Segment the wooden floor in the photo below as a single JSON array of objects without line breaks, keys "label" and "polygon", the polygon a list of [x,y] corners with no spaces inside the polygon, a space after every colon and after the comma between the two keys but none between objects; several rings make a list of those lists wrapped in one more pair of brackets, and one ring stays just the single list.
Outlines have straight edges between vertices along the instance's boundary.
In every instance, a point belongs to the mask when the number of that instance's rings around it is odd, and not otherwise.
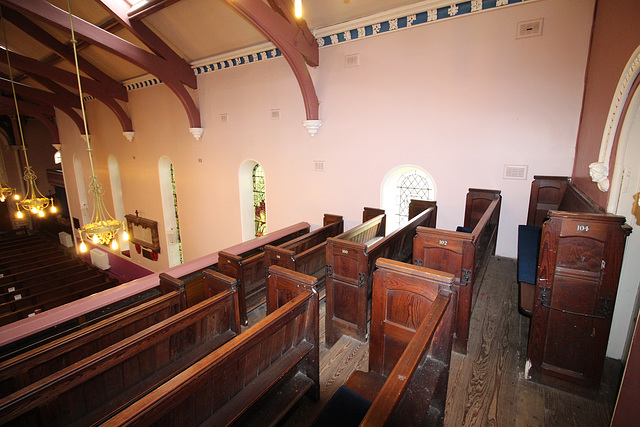
[{"label": "wooden floor", "polygon": [[[609,426],[617,391],[620,369],[617,363],[607,361],[600,393],[595,399],[590,399],[524,380],[523,370],[526,353],[529,320],[518,313],[517,306],[516,267],[514,259],[495,257],[490,260],[472,315],[470,337],[467,356],[453,353],[448,390],[445,426]],[[330,350],[324,346],[324,303],[321,303],[321,340],[320,363],[321,397],[318,403],[304,399],[281,425],[288,427],[308,426],[335,391],[357,369],[366,371],[368,367],[368,345],[344,336]]]}]

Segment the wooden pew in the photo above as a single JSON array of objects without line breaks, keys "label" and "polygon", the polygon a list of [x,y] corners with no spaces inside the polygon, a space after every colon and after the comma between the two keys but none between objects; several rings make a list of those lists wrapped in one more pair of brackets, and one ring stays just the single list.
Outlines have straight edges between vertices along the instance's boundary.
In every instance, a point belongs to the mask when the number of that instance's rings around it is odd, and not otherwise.
[{"label": "wooden pew", "polygon": [[413,246],[413,264],[454,274],[457,297],[456,322],[454,348],[459,353],[466,354],[469,334],[469,325],[472,311],[479,287],[473,285],[481,282],[489,259],[495,252],[501,204],[500,190],[469,189],[466,200],[463,231],[452,231],[430,228],[418,227]]},{"label": "wooden pew", "polygon": [[44,244],[41,246],[35,246],[26,248],[17,252],[5,253],[0,255],[0,272],[6,267],[10,267],[16,264],[23,264],[35,260],[56,255],[67,253],[61,246],[53,246],[49,244]]},{"label": "wooden pew", "polygon": [[626,239],[631,231],[623,216],[577,212],[549,211],[547,221],[543,224],[538,269],[531,319],[525,372],[526,378],[587,395],[595,396],[599,387],[602,374],[615,303]]},{"label": "wooden pew", "polygon": [[76,258],[70,258],[51,265],[43,266],[21,271],[0,277],[0,286],[11,286],[12,283],[42,275],[51,274],[55,274],[56,271],[79,264],[85,264],[84,262]]},{"label": "wooden pew", "polygon": [[385,227],[386,215],[382,214],[336,237],[327,239],[326,252],[327,271],[326,276],[326,333],[325,338],[327,345],[333,345],[344,333],[362,341],[366,340],[371,287],[376,259],[383,257],[403,261],[411,261],[413,237],[418,226],[435,226],[435,202],[432,202],[430,207],[413,218],[404,226],[385,236]]},{"label": "wooden pew", "polygon": [[443,425],[455,319],[456,297],[454,275],[386,259],[379,259],[374,275],[372,321],[368,372],[355,371],[325,406],[312,425],[316,427],[336,425],[338,420],[340,425],[389,426]]},{"label": "wooden pew", "polygon": [[3,312],[0,316],[0,325],[5,325],[10,323],[74,301],[113,287],[119,284],[117,280],[104,275],[100,275],[85,279],[59,287],[55,292],[46,292],[42,299],[37,296],[31,296],[24,299],[20,299],[3,305],[14,306],[13,310]]},{"label": "wooden pew", "polygon": [[40,267],[44,267],[71,259],[71,255],[64,253],[58,252],[40,258],[27,260],[23,263],[18,263],[6,266],[1,270],[4,275],[7,276],[26,271],[36,269]]},{"label": "wooden pew", "polygon": [[94,323],[90,322],[85,323],[83,328],[68,334],[48,343],[17,355],[10,359],[0,363],[0,397],[4,397],[41,379],[75,363],[180,312],[184,308],[184,290],[164,278],[160,287],[163,294],[153,299]]},{"label": "wooden pew", "polygon": [[[265,284],[265,262],[264,249],[267,244],[277,246],[310,232],[308,227],[305,230],[290,234],[274,241],[265,240],[265,245],[261,246],[249,251],[236,255],[230,253],[226,251],[219,251],[218,258],[217,270],[223,274],[237,280],[238,284],[240,307],[240,315],[242,324],[246,326],[248,322],[247,314],[265,302],[266,295]],[[268,238],[268,234],[264,237]]]},{"label": "wooden pew", "polygon": [[[304,394],[314,400],[319,399],[319,382],[318,295],[313,285],[300,287],[300,293],[291,300],[229,342],[204,357],[106,422],[104,426],[195,425],[205,424],[215,426],[233,425],[251,426],[275,425]],[[309,276],[310,284],[317,280]]]},{"label": "wooden pew", "polygon": [[318,287],[324,287],[326,267],[326,242],[327,238],[336,236],[344,232],[344,222],[342,216],[325,214],[323,225],[322,227],[279,246],[265,245],[265,268],[268,274],[269,267],[276,265],[284,267],[314,277],[318,278]]},{"label": "wooden pew", "polygon": [[240,329],[237,307],[237,290],[232,288],[129,337],[103,350],[40,380],[0,400],[0,424],[11,422],[15,425],[89,425],[111,416],[137,399],[146,394],[238,334]]},{"label": "wooden pew", "polygon": [[4,289],[0,294],[0,303],[10,302],[22,298],[40,293],[44,291],[53,290],[68,283],[95,276],[97,272],[87,265],[80,268],[74,267],[70,269],[65,269],[69,272],[62,277],[48,277],[44,274],[41,278],[23,281],[18,284],[12,284],[12,286],[5,286],[0,289]]},{"label": "wooden pew", "polygon": [[560,211],[599,214],[605,213],[588,197],[571,183],[570,178],[565,176],[534,176],[531,188],[527,224],[518,226],[518,256],[519,310],[523,315],[530,317],[533,309],[535,294],[535,290],[543,223],[548,217],[549,211]]}]

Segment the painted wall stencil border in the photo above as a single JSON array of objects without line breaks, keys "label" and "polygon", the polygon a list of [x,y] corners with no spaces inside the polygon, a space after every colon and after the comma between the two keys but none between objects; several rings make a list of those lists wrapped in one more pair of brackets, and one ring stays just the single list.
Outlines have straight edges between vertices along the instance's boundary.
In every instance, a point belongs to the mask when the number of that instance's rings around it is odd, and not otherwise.
[{"label": "painted wall stencil border", "polygon": [[[512,5],[537,1],[539,0],[469,0],[426,9],[418,13],[413,13],[398,17],[381,19],[377,22],[342,31],[332,32],[334,26],[317,30],[316,32],[329,32],[329,34],[317,37],[316,41],[321,49],[351,41],[362,39],[409,28],[453,18],[477,13]],[[281,57],[282,53],[276,48],[271,47],[265,50],[263,46],[262,50],[224,59],[214,60],[210,63],[196,66],[192,66],[195,74],[199,75]],[[128,91],[149,87],[162,83],[161,79],[145,77],[141,79],[132,80],[124,84]],[[339,26],[349,26],[349,23],[344,23]],[[354,21],[351,25],[357,25]],[[203,63],[200,59],[197,63]]]}]

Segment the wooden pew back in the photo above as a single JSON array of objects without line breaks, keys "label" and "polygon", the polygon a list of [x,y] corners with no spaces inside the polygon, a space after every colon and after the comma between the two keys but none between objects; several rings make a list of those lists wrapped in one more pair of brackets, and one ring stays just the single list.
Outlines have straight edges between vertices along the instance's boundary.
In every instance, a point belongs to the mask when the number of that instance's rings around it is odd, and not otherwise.
[{"label": "wooden pew back", "polygon": [[489,258],[495,251],[501,204],[500,191],[490,190],[470,189],[467,198],[464,225],[473,226],[471,233],[418,227],[413,244],[413,264],[454,274],[457,291],[457,315],[454,350],[466,355],[470,318],[478,288],[473,284],[481,281]]},{"label": "wooden pew back", "polygon": [[[265,282],[265,268],[264,245],[238,255],[232,254],[222,250],[218,254],[218,271],[225,275],[236,279],[239,293],[239,304],[241,321],[243,325],[248,325],[247,313],[263,303],[266,297]],[[268,233],[265,237],[265,244],[280,245],[305,234],[309,233],[309,227],[287,235],[276,240],[268,240]]]},{"label": "wooden pew back", "polygon": [[344,232],[344,222],[342,216],[325,214],[324,226],[309,233],[279,246],[265,245],[265,267],[268,275],[268,270],[270,266],[277,265],[309,275],[316,277],[324,283],[326,260],[326,253],[325,248],[327,238],[336,236]]},{"label": "wooden pew back", "polygon": [[[382,258],[376,262],[378,269],[374,272],[371,340],[368,372],[355,371],[318,416],[313,425],[333,425],[347,417],[353,426],[363,415],[361,426],[443,425],[455,319],[456,293],[453,287],[454,275]],[[345,407],[353,408],[350,414],[343,413]],[[366,402],[372,402],[368,408]]]},{"label": "wooden pew back", "polygon": [[9,422],[20,425],[69,425],[73,423],[80,425],[92,424],[113,413],[151,390],[220,345],[238,334],[240,330],[238,314],[235,310],[236,289],[229,290],[177,314],[55,373],[0,400],[0,424]]},{"label": "wooden pew back", "polygon": [[456,294],[453,286],[453,275],[388,260],[379,260],[374,282],[374,300],[370,357],[370,370],[379,373],[387,378],[361,425],[442,425],[444,420],[447,388],[455,319]]},{"label": "wooden pew back", "polygon": [[293,299],[298,295],[303,292],[317,287],[318,280],[312,276],[306,275],[281,266],[270,266],[267,281],[267,302],[266,313],[270,314]]},{"label": "wooden pew back", "polygon": [[452,304],[449,310],[449,320],[451,324],[447,326],[449,338],[437,345],[444,345],[444,349],[440,347],[435,348],[437,356],[449,361],[452,343],[455,303],[454,274],[447,273],[397,261],[381,258],[376,261],[377,268],[374,274],[371,337],[369,352],[369,370],[388,377],[410,341],[429,312],[441,291],[451,295]]},{"label": "wooden pew back", "polygon": [[106,422],[105,426],[136,425],[212,425],[247,424],[250,418],[257,425],[272,425],[282,418],[305,392],[314,399],[319,397],[318,322],[318,294],[312,289],[307,289],[238,336],[183,371]]},{"label": "wooden pew back", "polygon": [[590,213],[604,213],[591,199],[573,185],[569,177],[563,176],[534,176],[534,181],[532,182],[527,221],[527,225],[531,225],[541,227],[544,222],[547,218],[548,212],[554,210]]},{"label": "wooden pew back", "polygon": [[41,379],[77,362],[145,329],[180,312],[182,305],[182,292],[178,289],[174,289],[150,301],[146,302],[55,340],[51,342],[18,355],[10,359],[0,363],[0,397],[4,397]]},{"label": "wooden pew back", "polygon": [[383,226],[386,215],[381,215],[334,238],[328,239],[326,252],[327,270],[326,285],[327,289],[326,342],[330,345],[334,343],[345,333],[362,341],[366,340],[366,335],[370,296],[376,259],[383,257],[404,261],[410,261],[412,253],[413,237],[418,227],[435,224],[435,206],[432,206],[413,218],[404,226],[384,236]]}]

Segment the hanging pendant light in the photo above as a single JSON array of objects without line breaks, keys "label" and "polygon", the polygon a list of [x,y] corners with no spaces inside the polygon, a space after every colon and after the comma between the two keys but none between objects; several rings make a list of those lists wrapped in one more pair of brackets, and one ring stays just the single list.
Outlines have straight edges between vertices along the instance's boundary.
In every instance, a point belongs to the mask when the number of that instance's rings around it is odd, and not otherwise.
[{"label": "hanging pendant light", "polygon": [[294,0],[294,16],[298,19],[302,18],[302,0]]},{"label": "hanging pendant light", "polygon": [[24,218],[23,210],[28,211],[41,217],[45,216],[44,210],[51,205],[53,213],[55,210],[55,206],[53,206],[53,198],[45,196],[41,193],[36,184],[37,176],[33,170],[29,163],[20,116],[11,65],[4,21],[0,10],[0,20],[2,24],[2,28],[7,62],[15,107],[17,120],[21,142],[25,160],[25,164],[23,178],[26,182],[27,188],[25,197],[20,201],[17,193],[14,197],[19,201],[16,203],[17,209],[16,218]]},{"label": "hanging pendant light", "polygon": [[[67,0],[70,21],[71,41],[73,48],[76,70],[81,109],[85,133],[84,137],[87,145],[87,149],[91,170],[90,183],[88,193],[92,196],[93,202],[93,212],[90,222],[82,227],[80,231],[80,237],[81,241],[80,248],[80,252],[86,252],[87,248],[84,239],[90,240],[95,244],[103,244],[107,245],[111,244],[111,249],[118,250],[117,233],[123,228],[123,224],[111,216],[105,206],[103,198],[104,189],[95,172],[93,162],[92,153],[84,103],[80,73],[79,68],[75,35],[73,27],[73,16],[71,12],[70,0]],[[123,239],[128,241],[128,234],[123,230]]]}]

